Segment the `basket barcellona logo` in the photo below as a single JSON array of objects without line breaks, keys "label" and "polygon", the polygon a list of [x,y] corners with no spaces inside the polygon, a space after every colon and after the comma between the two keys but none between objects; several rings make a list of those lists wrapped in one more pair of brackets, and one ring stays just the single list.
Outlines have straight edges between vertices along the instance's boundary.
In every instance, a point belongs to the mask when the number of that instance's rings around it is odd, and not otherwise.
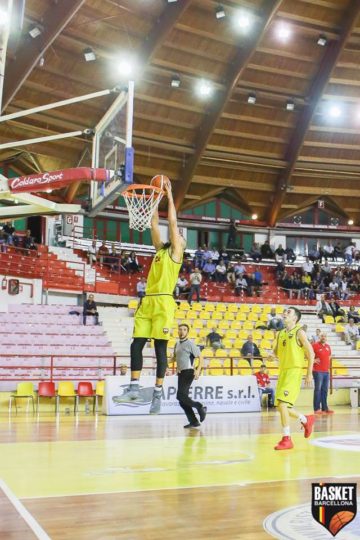
[{"label": "basket barcellona logo", "polygon": [[356,491],[357,485],[354,483],[312,483],[312,515],[315,520],[324,527],[334,536],[355,518],[357,511],[357,504]]}]

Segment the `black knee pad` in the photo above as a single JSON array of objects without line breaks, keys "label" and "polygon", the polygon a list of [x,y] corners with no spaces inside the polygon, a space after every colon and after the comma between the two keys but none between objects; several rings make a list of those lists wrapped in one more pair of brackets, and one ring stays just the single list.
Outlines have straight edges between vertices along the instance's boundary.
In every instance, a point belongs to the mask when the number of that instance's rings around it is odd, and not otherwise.
[{"label": "black knee pad", "polygon": [[155,350],[157,362],[156,377],[159,378],[164,378],[165,376],[167,365],[167,340],[155,339]]},{"label": "black knee pad", "polygon": [[130,350],[131,358],[131,371],[141,371],[143,364],[143,358],[142,351],[147,341],[147,338],[141,338],[135,337],[132,342]]}]

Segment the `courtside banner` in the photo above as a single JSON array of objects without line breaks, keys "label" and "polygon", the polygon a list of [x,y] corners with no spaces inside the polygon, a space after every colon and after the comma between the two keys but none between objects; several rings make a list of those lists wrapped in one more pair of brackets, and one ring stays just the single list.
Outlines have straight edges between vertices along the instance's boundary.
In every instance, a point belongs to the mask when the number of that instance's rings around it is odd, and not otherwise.
[{"label": "courtside banner", "polygon": [[[209,413],[226,412],[249,412],[260,411],[260,400],[255,376],[202,376],[198,381],[194,381],[190,391],[190,397],[206,406]],[[125,398],[130,380],[128,376],[110,376],[105,378],[105,396],[103,402],[103,412],[108,415],[135,415],[148,414],[154,390],[155,377],[143,376],[140,380],[140,397],[135,401]],[[161,414],[184,414],[178,403],[176,397],[178,380],[177,376],[167,376],[164,381]]]}]

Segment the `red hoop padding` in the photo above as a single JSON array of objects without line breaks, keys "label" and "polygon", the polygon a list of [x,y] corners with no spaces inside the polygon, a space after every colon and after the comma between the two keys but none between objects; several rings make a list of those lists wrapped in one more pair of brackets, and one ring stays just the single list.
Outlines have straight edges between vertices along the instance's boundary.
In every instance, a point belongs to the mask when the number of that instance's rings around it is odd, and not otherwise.
[{"label": "red hoop padding", "polygon": [[[122,193],[123,198],[124,197],[135,197],[140,198],[144,196],[147,198],[152,197],[152,192],[156,192],[158,196],[160,194],[164,195],[164,191],[160,188],[156,186],[141,184],[132,184],[127,187]],[[145,194],[141,193],[136,193],[137,188],[138,189],[145,190]],[[149,190],[151,193],[147,194],[146,195],[146,190]]]},{"label": "red hoop padding", "polygon": [[93,181],[100,182],[109,181],[113,175],[113,171],[102,168],[95,168],[80,167],[46,172],[9,179],[8,182],[9,188],[12,193],[27,192],[34,192],[45,191],[49,189],[58,189],[66,186],[74,182],[83,181]]}]

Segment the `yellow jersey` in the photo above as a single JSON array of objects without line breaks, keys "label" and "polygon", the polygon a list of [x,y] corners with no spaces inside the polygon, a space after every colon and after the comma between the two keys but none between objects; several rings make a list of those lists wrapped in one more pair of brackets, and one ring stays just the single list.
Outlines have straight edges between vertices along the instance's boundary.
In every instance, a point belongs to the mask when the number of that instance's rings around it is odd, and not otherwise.
[{"label": "yellow jersey", "polygon": [[276,355],[279,360],[279,365],[280,369],[303,368],[305,364],[305,355],[303,347],[298,341],[297,335],[302,326],[298,323],[292,330],[288,331],[286,328],[278,332],[276,348]]},{"label": "yellow jersey", "polygon": [[178,263],[173,260],[169,252],[170,248],[160,249],[155,255],[151,265],[147,280],[147,284],[145,292],[146,296],[157,295],[173,295],[182,263]]}]

